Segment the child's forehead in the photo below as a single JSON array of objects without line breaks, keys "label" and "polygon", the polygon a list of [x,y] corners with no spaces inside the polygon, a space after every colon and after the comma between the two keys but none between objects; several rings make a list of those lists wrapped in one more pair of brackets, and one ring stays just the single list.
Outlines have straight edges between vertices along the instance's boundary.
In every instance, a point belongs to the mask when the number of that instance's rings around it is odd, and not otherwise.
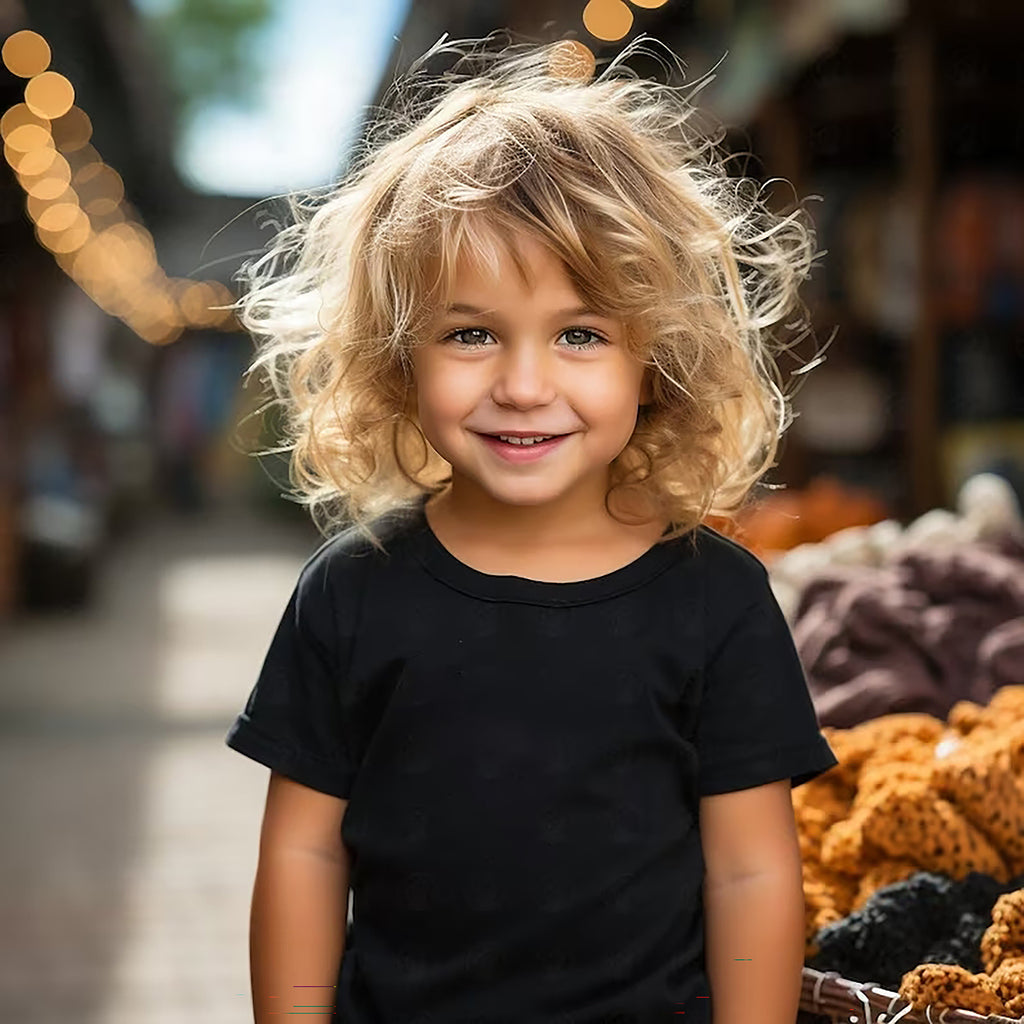
[{"label": "child's forehead", "polygon": [[527,283],[531,283],[538,273],[568,276],[569,269],[552,248],[524,225],[501,226],[483,220],[457,241],[452,266],[455,278],[461,280],[475,280],[505,277],[511,268]]},{"label": "child's forehead", "polygon": [[543,237],[535,227],[522,223],[494,221],[478,216],[466,219],[448,244],[441,284],[449,295],[459,289],[476,285],[484,287],[507,282],[511,276],[531,288],[541,281],[555,279],[578,298],[584,299],[583,290],[573,269],[557,251],[555,243]]}]

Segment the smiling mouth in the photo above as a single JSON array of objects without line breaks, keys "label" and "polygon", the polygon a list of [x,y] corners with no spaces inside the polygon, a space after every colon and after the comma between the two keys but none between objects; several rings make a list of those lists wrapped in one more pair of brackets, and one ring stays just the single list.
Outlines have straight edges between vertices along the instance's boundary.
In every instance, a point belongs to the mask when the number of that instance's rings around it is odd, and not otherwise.
[{"label": "smiling mouth", "polygon": [[511,457],[513,452],[519,453],[516,457],[526,458],[527,451],[539,456],[559,446],[559,442],[570,436],[573,432],[557,434],[497,433],[487,433],[477,432],[477,436],[489,444],[492,450],[506,457]]},{"label": "smiling mouth", "polygon": [[522,436],[495,434],[489,436],[510,444],[528,446],[562,436],[557,434],[553,435],[540,435]]}]

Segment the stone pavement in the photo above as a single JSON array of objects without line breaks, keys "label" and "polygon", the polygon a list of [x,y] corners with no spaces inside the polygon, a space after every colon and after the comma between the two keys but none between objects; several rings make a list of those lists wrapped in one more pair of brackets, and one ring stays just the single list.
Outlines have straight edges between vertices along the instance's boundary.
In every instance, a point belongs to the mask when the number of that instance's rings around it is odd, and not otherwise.
[{"label": "stone pavement", "polygon": [[22,616],[0,631],[0,810],[3,826],[0,861],[0,1018],[25,1024],[241,1024],[252,1021],[248,983],[248,912],[268,770],[224,746],[224,734],[245,701],[302,562],[321,541],[311,526],[262,520],[252,512],[223,510],[188,520],[163,519],[118,541],[105,561],[95,601],[83,612]]}]

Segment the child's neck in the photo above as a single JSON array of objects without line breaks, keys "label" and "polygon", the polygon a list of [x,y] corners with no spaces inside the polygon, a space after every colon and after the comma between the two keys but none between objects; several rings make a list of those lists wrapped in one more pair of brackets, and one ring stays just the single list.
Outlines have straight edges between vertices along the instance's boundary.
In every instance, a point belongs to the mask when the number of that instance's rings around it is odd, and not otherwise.
[{"label": "child's neck", "polygon": [[628,565],[656,543],[668,524],[654,518],[632,525],[618,521],[605,510],[602,489],[599,502],[566,503],[560,506],[509,506],[455,487],[447,490],[429,501],[425,509],[431,529],[450,553],[471,568],[493,575],[514,575],[551,582],[570,582],[598,577]]}]

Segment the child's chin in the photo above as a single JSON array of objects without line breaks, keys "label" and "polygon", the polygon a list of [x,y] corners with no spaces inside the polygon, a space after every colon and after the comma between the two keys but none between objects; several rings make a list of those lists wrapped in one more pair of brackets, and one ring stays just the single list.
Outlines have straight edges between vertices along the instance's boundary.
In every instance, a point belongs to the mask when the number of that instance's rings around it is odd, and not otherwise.
[{"label": "child's chin", "polygon": [[486,489],[493,499],[507,505],[521,507],[537,507],[552,503],[564,496],[565,492],[562,488],[522,486],[524,487],[490,488]]}]

